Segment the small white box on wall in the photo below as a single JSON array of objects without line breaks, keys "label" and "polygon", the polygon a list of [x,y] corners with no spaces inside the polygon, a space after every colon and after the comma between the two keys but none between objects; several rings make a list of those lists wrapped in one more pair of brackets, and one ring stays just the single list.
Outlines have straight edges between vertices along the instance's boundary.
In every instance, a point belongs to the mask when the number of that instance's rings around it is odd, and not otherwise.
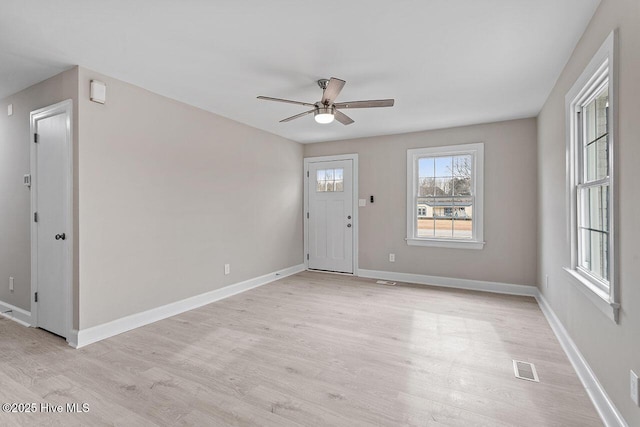
[{"label": "small white box on wall", "polygon": [[90,80],[90,100],[99,103],[104,104],[106,100],[106,84],[103,82],[95,80]]}]

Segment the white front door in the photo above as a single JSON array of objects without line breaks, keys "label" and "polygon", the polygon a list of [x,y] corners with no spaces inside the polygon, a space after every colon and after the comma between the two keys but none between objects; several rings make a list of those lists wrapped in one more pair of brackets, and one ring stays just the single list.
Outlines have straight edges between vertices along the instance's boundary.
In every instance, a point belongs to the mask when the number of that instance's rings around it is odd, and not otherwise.
[{"label": "white front door", "polygon": [[68,330],[67,320],[70,316],[68,312],[68,283],[70,272],[67,264],[71,230],[68,230],[69,200],[69,157],[71,140],[69,131],[71,110],[69,104],[62,107],[32,113],[33,132],[37,135],[32,152],[35,172],[32,183],[34,219],[34,262],[33,271],[36,276],[33,281],[35,288],[34,300],[37,309],[36,326],[67,338]]},{"label": "white front door", "polygon": [[354,239],[353,200],[353,160],[337,160],[335,161],[326,161],[310,162],[308,168],[309,173],[308,188],[308,268],[334,272],[353,273],[353,243]]}]

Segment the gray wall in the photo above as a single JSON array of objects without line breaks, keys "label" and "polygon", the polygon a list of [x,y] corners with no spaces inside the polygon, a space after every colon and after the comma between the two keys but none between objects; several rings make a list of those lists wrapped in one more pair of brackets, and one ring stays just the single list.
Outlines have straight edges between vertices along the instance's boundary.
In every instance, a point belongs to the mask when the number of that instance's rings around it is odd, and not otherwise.
[{"label": "gray wall", "polygon": [[[30,173],[30,112],[67,99],[72,99],[74,103],[74,110],[77,111],[77,68],[73,68],[6,98],[0,101],[0,300],[30,312],[30,279],[30,190],[22,184],[23,175]],[[9,277],[14,277],[14,292],[9,292]],[[7,108],[8,104],[13,104],[13,116],[7,116]]]},{"label": "gray wall", "polygon": [[[526,119],[448,129],[305,145],[304,157],[351,153],[359,153],[359,197],[368,199],[370,195],[375,195],[375,203],[360,208],[359,241],[359,268],[457,278],[530,285],[535,284],[536,280],[536,119]],[[412,148],[485,142],[484,236],[486,244],[483,250],[455,249],[409,246],[405,242],[406,230],[406,150]],[[396,263],[388,262],[388,253],[396,253]]]},{"label": "gray wall", "polygon": [[[79,68],[79,217],[80,329],[86,328],[302,263],[302,178],[303,150],[302,145],[161,96],[123,82]],[[89,79],[98,79],[107,83],[107,103],[102,105],[89,101]],[[231,275],[224,276],[224,263],[231,263]]]},{"label": "gray wall", "polygon": [[[640,181],[640,140],[640,3],[636,0],[603,0],[551,93],[538,118],[539,150],[538,154],[539,216],[539,258],[538,283],[543,284],[545,275],[549,275],[549,289],[541,285],[541,290],[630,426],[640,425],[640,409],[629,399],[629,370],[633,369],[640,374],[640,244],[640,200],[638,188]],[[609,33],[619,27],[619,131],[615,146],[617,154],[617,184],[618,266],[622,306],[619,326],[604,316],[576,287],[562,269],[570,264],[570,249],[566,237],[565,136],[565,96]]]}]

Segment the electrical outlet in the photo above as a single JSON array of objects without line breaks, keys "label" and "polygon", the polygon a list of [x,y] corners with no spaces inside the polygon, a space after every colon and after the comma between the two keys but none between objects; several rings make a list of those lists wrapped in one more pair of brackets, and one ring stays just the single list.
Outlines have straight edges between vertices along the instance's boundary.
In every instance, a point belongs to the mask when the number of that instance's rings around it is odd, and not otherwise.
[{"label": "electrical outlet", "polygon": [[395,255],[394,253],[390,253],[389,256],[389,262],[395,262]]},{"label": "electrical outlet", "polygon": [[230,273],[230,264],[225,264],[224,267],[224,273],[225,275],[229,275]]},{"label": "electrical outlet", "polygon": [[13,277],[9,277],[9,289],[12,293],[14,290],[14,279]]},{"label": "electrical outlet", "polygon": [[630,372],[630,394],[631,398],[636,405],[640,407],[640,398],[639,394],[640,382],[638,375],[632,370]]}]

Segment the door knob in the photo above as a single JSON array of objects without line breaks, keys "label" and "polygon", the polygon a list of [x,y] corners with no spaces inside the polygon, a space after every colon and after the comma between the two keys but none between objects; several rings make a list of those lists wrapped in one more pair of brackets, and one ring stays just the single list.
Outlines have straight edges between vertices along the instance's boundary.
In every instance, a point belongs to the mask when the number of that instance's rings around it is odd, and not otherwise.
[{"label": "door knob", "polygon": [[347,218],[347,219],[351,219],[351,215],[350,214]]},{"label": "door knob", "polygon": [[66,238],[66,237],[65,233],[61,233],[63,234],[56,234],[55,237],[56,240],[65,240]]},{"label": "door knob", "polygon": [[347,224],[347,227],[350,228],[352,226],[349,222],[349,224]]}]

